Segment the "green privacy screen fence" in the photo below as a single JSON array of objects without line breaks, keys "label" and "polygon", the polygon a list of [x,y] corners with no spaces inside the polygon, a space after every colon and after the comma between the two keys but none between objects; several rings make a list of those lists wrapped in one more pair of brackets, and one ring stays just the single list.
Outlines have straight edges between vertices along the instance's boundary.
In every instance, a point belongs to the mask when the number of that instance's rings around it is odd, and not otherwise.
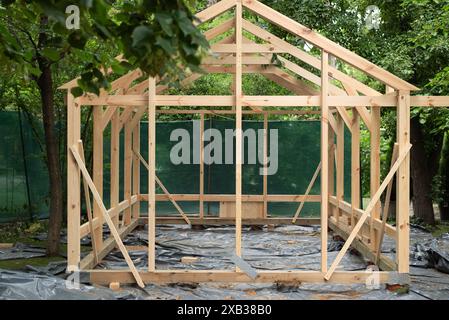
[{"label": "green privacy screen fence", "polygon": [[[29,219],[31,215],[37,218],[44,218],[48,216],[48,202],[49,194],[48,181],[43,154],[26,119],[15,112],[0,112],[0,132],[1,136],[0,151],[0,222],[11,221],[19,219]],[[304,194],[312,176],[320,160],[320,121],[269,121],[269,129],[276,129],[278,137],[278,167],[276,173],[268,176],[268,194]],[[194,154],[197,150],[193,142],[194,126],[198,125],[199,120],[187,121],[157,122],[157,175],[171,194],[199,194],[199,164],[194,163]],[[235,168],[233,164],[205,164],[204,189],[206,194],[233,194],[235,190]],[[170,141],[170,136],[175,129],[184,129],[190,135],[190,164],[173,164],[170,159],[170,153],[173,147],[178,144],[178,140]],[[244,162],[243,167],[243,194],[262,194],[262,177],[258,170],[263,167],[258,160],[255,165]],[[106,134],[104,141],[104,200],[107,207],[109,205],[110,157],[110,142]],[[231,120],[217,120],[213,118],[205,120],[205,130],[213,128],[221,132],[223,151],[225,142],[225,129],[234,129],[235,122]],[[269,203],[268,212],[272,215],[293,216],[298,203]],[[346,131],[345,138],[345,198],[350,201],[350,136]],[[141,153],[145,159],[148,153],[147,123],[141,122]],[[159,215],[178,214],[170,202],[157,202],[157,211]],[[306,203],[302,212],[302,216],[319,216],[319,203]],[[199,213],[198,202],[178,202],[186,213]],[[263,121],[243,121],[243,130],[254,129],[257,136],[257,130],[263,128]],[[141,165],[141,193],[148,193],[147,172]],[[205,202],[205,214],[218,215],[218,203]],[[320,182],[318,178],[310,194],[320,194]],[[120,185],[123,186],[123,158],[120,158]],[[244,148],[244,160],[248,159],[248,147]],[[142,202],[142,213],[146,213],[146,203]],[[121,200],[123,200],[123,190],[120,190]],[[123,137],[121,137],[121,149],[123,146]]]}]

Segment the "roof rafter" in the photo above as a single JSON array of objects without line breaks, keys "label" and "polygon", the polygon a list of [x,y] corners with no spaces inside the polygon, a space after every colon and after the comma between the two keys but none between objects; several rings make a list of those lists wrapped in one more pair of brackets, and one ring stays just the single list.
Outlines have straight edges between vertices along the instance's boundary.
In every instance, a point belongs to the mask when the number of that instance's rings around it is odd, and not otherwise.
[{"label": "roof rafter", "polygon": [[420,89],[376,65],[370,62],[364,58],[345,48],[297,22],[256,0],[241,0],[244,6],[251,11],[275,24],[285,30],[301,38],[339,58],[351,65],[380,81],[398,90],[407,90],[414,91]]}]

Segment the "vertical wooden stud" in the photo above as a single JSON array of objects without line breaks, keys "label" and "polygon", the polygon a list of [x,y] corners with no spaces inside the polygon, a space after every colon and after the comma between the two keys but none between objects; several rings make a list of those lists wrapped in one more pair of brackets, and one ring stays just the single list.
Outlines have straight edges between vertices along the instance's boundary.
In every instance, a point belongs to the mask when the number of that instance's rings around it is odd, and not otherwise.
[{"label": "vertical wooden stud", "polygon": [[70,151],[70,147],[75,147],[80,137],[80,119],[81,115],[80,106],[74,102],[74,97],[68,89],[67,98],[67,234],[68,241],[67,250],[67,271],[71,272],[79,270],[80,256],[80,215],[81,211],[80,204],[80,172],[77,164]]},{"label": "vertical wooden stud", "polygon": [[242,32],[242,4],[241,0],[238,0],[236,4],[236,25],[235,29],[236,35],[236,59],[235,88],[236,119],[236,184],[236,227],[235,229],[236,233],[236,237],[235,248],[237,257],[241,255],[242,207],[242,39],[243,41]]},{"label": "vertical wooden stud", "polygon": [[200,116],[200,158],[199,156],[200,161],[199,184],[199,215],[202,220],[204,217],[204,139],[204,113],[201,113]]},{"label": "vertical wooden stud", "polygon": [[[104,153],[103,144],[103,106],[93,106],[93,181],[96,188],[100,196],[103,197],[103,151]],[[94,203],[93,208],[93,213],[94,219],[97,218],[100,222],[95,230],[93,236],[97,239],[95,239],[98,249],[102,248],[103,244],[103,225],[104,221],[101,209],[97,203]]]},{"label": "vertical wooden stud", "polygon": [[[124,143],[124,199],[131,203],[132,188],[132,165],[133,159],[132,144],[132,129],[128,120],[124,127],[125,132]],[[123,217],[123,225],[128,225],[131,221],[131,211],[132,209],[130,205],[124,210]]]},{"label": "vertical wooden stud", "polygon": [[267,173],[268,159],[268,114],[264,112],[264,120],[263,124],[264,128],[263,134],[264,134],[263,144],[264,142],[263,149],[263,170],[264,174],[263,175],[263,201],[264,199],[263,208],[263,217],[267,219],[268,213],[268,204],[267,200],[268,192],[268,177]]},{"label": "vertical wooden stud", "polygon": [[[140,214],[140,202],[139,198],[140,190],[140,161],[133,151],[132,153],[133,157],[132,172],[133,172],[132,185],[132,194],[137,195],[138,199],[136,203],[134,204],[132,209],[133,211],[132,215],[134,220],[135,219],[139,218]],[[132,138],[132,149],[140,154],[140,120],[133,129]]]},{"label": "vertical wooden stud", "polygon": [[[380,187],[380,136],[381,114],[381,107],[371,107],[371,120],[370,163],[370,196],[372,197]],[[378,235],[374,228],[374,222],[373,218],[379,219],[380,217],[381,204],[379,200],[375,205],[375,206],[371,214],[370,227],[370,246],[374,251],[377,247],[378,239]]]},{"label": "vertical wooden stud", "polygon": [[[398,272],[403,273],[409,273],[409,207],[410,169],[410,152],[404,160],[398,169],[397,178],[396,209],[397,240],[396,257],[398,268]],[[399,91],[398,97],[397,116],[397,131],[398,153],[400,156],[405,151],[410,143],[410,91]]]},{"label": "vertical wooden stud", "polygon": [[149,157],[148,161],[149,166],[148,175],[148,245],[148,267],[150,272],[155,270],[155,240],[156,200],[155,196],[156,188],[156,176],[155,172],[156,166],[156,104],[155,100],[156,92],[156,79],[150,76],[148,91],[149,98],[148,115],[148,143]]},{"label": "vertical wooden stud", "polygon": [[351,151],[351,202],[352,206],[351,221],[351,228],[355,227],[355,209],[360,209],[360,144],[360,117],[356,109],[354,107],[352,110],[352,124]]},{"label": "vertical wooden stud", "polygon": [[321,66],[321,160],[322,164],[321,175],[321,272],[326,273],[328,268],[327,261],[327,252],[328,230],[328,209],[329,205],[328,200],[329,188],[328,184],[329,164],[329,130],[328,115],[329,111],[328,102],[329,77],[328,70],[328,53],[322,49]]},{"label": "vertical wooden stud", "polygon": [[[120,140],[120,110],[121,109],[117,108],[114,113],[111,119],[111,153],[110,160],[111,158],[110,169],[110,198],[111,208],[116,208],[119,203],[119,182],[120,168],[119,164]],[[118,213],[112,220],[115,226],[118,227],[119,219]]]},{"label": "vertical wooden stud", "polygon": [[344,134],[345,133],[344,126],[344,122],[341,116],[337,114],[337,136],[336,159],[336,188],[337,206],[335,209],[335,216],[338,222],[340,214],[339,208],[340,202],[344,197],[344,168],[345,170],[344,161],[344,141],[345,143]]}]

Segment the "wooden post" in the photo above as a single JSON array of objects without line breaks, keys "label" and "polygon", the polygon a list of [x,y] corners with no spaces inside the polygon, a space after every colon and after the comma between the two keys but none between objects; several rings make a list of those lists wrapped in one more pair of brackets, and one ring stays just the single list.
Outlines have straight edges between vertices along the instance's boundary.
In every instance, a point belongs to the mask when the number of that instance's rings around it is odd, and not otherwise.
[{"label": "wooden post", "polygon": [[[113,208],[117,207],[119,203],[119,182],[120,168],[119,164],[120,140],[120,110],[121,109],[117,108],[114,113],[111,120],[111,153],[110,160],[111,158],[110,169],[110,207]],[[119,216],[118,214],[112,218],[113,224],[117,227],[119,223]]]},{"label": "wooden post", "polygon": [[156,82],[155,78],[150,77],[148,91],[149,98],[148,111],[148,148],[149,156],[148,163],[149,161],[148,180],[148,260],[148,267],[150,272],[155,270],[155,237],[156,203],[155,199],[156,187],[155,171],[156,159],[156,105],[155,101],[156,91]]},{"label": "wooden post", "polygon": [[[140,159],[133,154],[133,160],[132,169],[133,173],[132,186],[132,194],[139,196],[140,192]],[[133,146],[132,149],[140,154],[140,120],[133,130],[132,138],[133,142],[132,141]],[[133,206],[133,211],[132,215],[134,219],[139,218],[140,214],[140,201],[137,201]]]},{"label": "wooden post", "polygon": [[321,161],[322,165],[321,174],[321,272],[327,272],[327,252],[328,230],[328,201],[329,187],[328,183],[329,177],[328,178],[329,170],[329,130],[328,115],[329,111],[328,102],[328,89],[329,85],[328,62],[328,53],[322,49],[321,66]]},{"label": "wooden post", "polygon": [[[379,188],[380,184],[380,136],[381,114],[381,107],[371,107],[371,121],[370,162],[370,196],[373,197],[373,196]],[[374,219],[370,219],[370,246],[374,251],[377,247],[378,241],[378,235],[374,228]],[[380,217],[381,204],[379,200],[375,205],[375,206],[371,214],[371,218],[379,219]]]},{"label": "wooden post", "polygon": [[345,143],[344,136],[345,131],[344,128],[344,122],[341,116],[337,114],[337,136],[336,159],[336,188],[337,206],[335,209],[335,216],[338,223],[340,214],[339,208],[340,202],[344,197],[344,168],[345,170],[344,161],[344,141]]},{"label": "wooden post", "polygon": [[353,228],[356,222],[355,219],[355,210],[360,208],[360,117],[356,109],[354,107],[352,110],[352,124],[351,153],[351,202],[352,206],[351,221],[351,229]]},{"label": "wooden post", "polygon": [[241,255],[242,207],[242,39],[243,41],[242,32],[242,4],[241,0],[237,0],[235,12],[236,20],[236,53],[235,94],[236,116],[236,178],[235,187],[236,197],[236,229],[235,227],[236,237],[235,248],[237,257]]},{"label": "wooden post", "polygon": [[[124,143],[124,199],[131,202],[132,189],[132,164],[133,160],[132,143],[132,129],[128,120],[124,127],[125,132]],[[127,206],[129,207],[124,210],[123,217],[123,226],[129,225],[131,221],[131,206]]]},{"label": "wooden post", "polygon": [[[397,239],[396,258],[398,266],[398,272],[403,273],[409,273],[409,208],[410,168],[410,154],[407,154],[407,156],[399,167],[397,175],[396,210]],[[410,142],[410,92],[401,90],[398,95],[397,118],[397,131],[398,153],[400,156],[408,146]]]},{"label": "wooden post", "polygon": [[200,155],[199,159],[200,159],[199,186],[199,198],[200,196],[199,205],[199,215],[202,220],[204,217],[204,140],[203,142],[204,134],[204,113],[200,113]]},{"label": "wooden post", "polygon": [[264,112],[264,124],[263,122],[264,130],[264,135],[263,144],[264,142],[263,151],[263,195],[264,199],[263,208],[263,217],[267,219],[268,213],[268,204],[267,200],[268,192],[268,181],[267,168],[268,162],[267,164],[268,158],[268,114]]},{"label": "wooden post", "polygon": [[69,89],[67,95],[67,234],[68,241],[67,250],[67,272],[79,271],[80,255],[80,215],[81,211],[80,204],[80,172],[76,161],[71,154],[70,147],[75,147],[80,137],[80,123],[81,109],[79,105],[74,102],[74,98]]},{"label": "wooden post", "polygon": [[[93,106],[93,182],[100,196],[103,197],[103,151],[104,153],[103,144],[103,106]],[[93,235],[96,239],[95,240],[99,250],[103,247],[103,225],[104,221],[100,206],[96,203],[94,203],[93,208],[93,217],[98,219],[99,223],[93,233]]]}]

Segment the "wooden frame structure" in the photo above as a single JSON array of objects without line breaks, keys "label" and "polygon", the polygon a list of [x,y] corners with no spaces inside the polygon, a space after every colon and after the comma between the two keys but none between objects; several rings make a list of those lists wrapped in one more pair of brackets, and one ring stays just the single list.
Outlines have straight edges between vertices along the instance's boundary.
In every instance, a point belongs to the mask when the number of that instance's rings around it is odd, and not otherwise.
[{"label": "wooden frame structure", "polygon": [[[380,267],[379,278],[381,282],[392,281],[392,273],[409,274],[409,224],[410,106],[436,107],[449,105],[449,97],[410,96],[411,92],[419,89],[274,10],[255,0],[223,0],[196,15],[201,23],[210,20],[227,11],[233,10],[234,17],[205,32],[205,38],[211,40],[231,30],[233,34],[212,44],[213,55],[204,59],[202,67],[208,73],[233,73],[233,94],[228,96],[176,96],[163,94],[167,87],[159,79],[151,78],[135,83],[142,75],[141,70],[134,70],[114,81],[110,92],[101,92],[99,96],[88,94],[74,99],[70,89],[76,85],[76,78],[59,88],[67,89],[68,171],[68,271],[88,271],[91,282],[107,284],[113,282],[137,282],[141,287],[146,282],[256,281],[261,282],[283,281],[326,282],[364,282],[371,274],[364,272],[339,270],[338,266],[350,245]],[[255,281],[240,269],[195,271],[177,270],[157,270],[155,262],[155,227],[157,223],[218,224],[235,224],[235,254],[242,256],[242,224],[321,224],[321,271],[260,271]],[[236,168],[235,195],[212,195],[204,193],[204,180],[203,145],[200,150],[200,194],[170,194],[156,175],[156,116],[161,113],[200,114],[201,136],[204,129],[204,115],[209,114],[235,114],[236,128]],[[268,127],[269,114],[298,114],[313,113],[321,115],[321,161],[304,195],[268,195],[267,176],[263,178],[263,195],[242,195],[242,136],[241,131],[243,114],[264,114],[264,129]],[[380,182],[380,110],[384,107],[396,108],[397,114],[397,142],[391,168],[384,181]],[[141,223],[148,223],[148,270],[137,270],[121,240]],[[258,73],[285,87],[295,94],[290,96],[247,96],[242,91],[242,76],[246,73]],[[321,50],[321,59],[281,39],[243,18],[243,10],[247,10],[284,29]],[[371,200],[364,209],[360,201],[360,128],[362,121],[369,131],[371,140],[370,184]],[[80,135],[80,113],[85,106],[93,107],[93,174],[86,169]],[[111,191],[110,209],[103,204],[103,131],[110,122],[111,128]],[[381,93],[330,65],[330,57],[352,66],[385,85],[385,92]],[[345,126],[351,134],[351,203],[344,201],[344,137]],[[208,201],[235,202],[235,218],[207,217],[202,205]],[[94,267],[114,248],[120,249],[129,267],[129,270],[98,270]],[[269,218],[266,203],[274,201],[298,202],[299,206],[293,218]],[[382,215],[381,196],[385,190],[390,198],[393,179],[396,175],[396,226],[387,223],[389,200],[385,204]],[[328,227],[347,241],[333,262],[327,260]],[[140,121],[146,112],[148,116],[149,157],[146,161],[140,154]],[[124,200],[119,202],[119,160],[120,130],[124,130]],[[263,218],[243,219],[242,205],[247,201],[263,203]],[[179,212],[180,217],[156,217],[156,201],[171,201]],[[299,218],[304,202],[321,202],[321,218]],[[385,236],[392,238],[396,244],[396,257],[394,261],[383,255],[379,249]],[[186,215],[178,204],[179,200],[200,202],[199,215]],[[79,239],[89,234],[92,240],[92,251],[81,260]],[[148,171],[148,194],[142,194],[139,189],[141,162]],[[88,222],[80,224],[81,181],[84,185]],[[321,195],[308,195],[319,174],[321,178]],[[148,201],[148,218],[140,218],[140,201]],[[288,59],[285,55],[313,67],[315,74]],[[161,107],[203,106],[202,110],[180,109],[161,109]],[[191,74],[181,84],[187,85],[199,78],[202,74]],[[111,237],[104,239],[102,230],[105,223],[111,231]],[[276,53],[283,67],[273,64],[272,55]],[[311,106],[320,107],[316,111],[292,109]],[[257,43],[245,36],[246,32],[258,38]],[[162,188],[164,194],[156,194],[156,184]],[[265,159],[267,151],[267,139],[265,134]],[[95,199],[91,207],[90,193]],[[266,107],[278,107],[274,111]]]}]

